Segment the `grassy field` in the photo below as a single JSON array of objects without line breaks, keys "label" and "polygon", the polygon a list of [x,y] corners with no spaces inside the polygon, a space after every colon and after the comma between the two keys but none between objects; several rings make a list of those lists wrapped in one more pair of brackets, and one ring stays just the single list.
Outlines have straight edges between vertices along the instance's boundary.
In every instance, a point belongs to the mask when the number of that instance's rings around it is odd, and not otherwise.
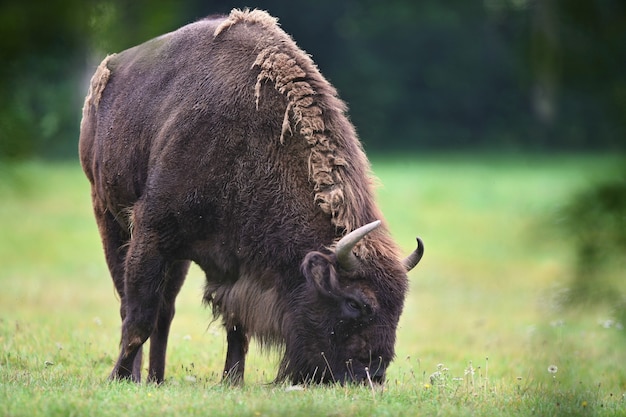
[{"label": "grassy field", "polygon": [[571,194],[615,174],[619,160],[611,157],[592,156],[441,156],[374,159],[374,170],[380,179],[379,200],[395,238],[407,252],[413,248],[415,235],[421,235],[427,248],[423,262],[411,273],[411,288],[400,324],[396,361],[390,368],[385,389],[362,387],[294,387],[270,384],[275,374],[277,359],[252,348],[244,388],[224,387],[218,381],[225,354],[225,336],[217,325],[209,326],[211,315],[200,303],[204,276],[194,267],[178,300],[171,338],[164,386],[106,382],[116,354],[119,335],[118,302],[108,275],[90,205],[88,185],[77,163],[27,163],[0,167],[0,416],[235,415],[239,416],[286,415],[380,416],[391,415],[489,416],[498,415],[591,415],[626,416],[626,335],[622,325],[614,321],[610,308],[563,309],[558,302],[571,274],[572,248],[558,231],[560,208]]}]

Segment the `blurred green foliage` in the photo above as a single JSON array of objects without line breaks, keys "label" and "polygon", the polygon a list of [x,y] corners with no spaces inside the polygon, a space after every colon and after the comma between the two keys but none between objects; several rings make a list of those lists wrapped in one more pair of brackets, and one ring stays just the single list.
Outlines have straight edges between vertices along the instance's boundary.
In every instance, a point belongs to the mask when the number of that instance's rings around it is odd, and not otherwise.
[{"label": "blurred green foliage", "polygon": [[600,183],[575,195],[564,208],[564,230],[570,245],[575,251],[574,273],[570,282],[566,301],[575,305],[585,304],[606,303],[615,308],[618,316],[626,319],[626,247],[626,170],[622,176]]},{"label": "blurred green foliage", "polygon": [[349,0],[338,2],[327,0],[288,2],[273,0],[251,0],[245,3],[226,0],[134,0],[4,0],[0,8],[0,158],[75,156],[82,102],[90,74],[107,53],[116,52],[213,13],[226,13],[233,7],[263,8],[279,18],[283,27],[311,55],[350,106],[352,118],[369,150],[390,152],[409,149],[534,150],[624,150],[626,133],[626,5],[622,0],[491,0],[477,1]]},{"label": "blurred green foliage", "polygon": [[35,0],[27,2],[11,1],[0,3],[0,95],[0,157],[15,159],[36,155],[53,155],[65,146],[75,143],[78,130],[80,102],[78,90],[78,82],[85,52],[90,47],[86,37],[88,30],[81,0],[55,0],[45,1]]}]

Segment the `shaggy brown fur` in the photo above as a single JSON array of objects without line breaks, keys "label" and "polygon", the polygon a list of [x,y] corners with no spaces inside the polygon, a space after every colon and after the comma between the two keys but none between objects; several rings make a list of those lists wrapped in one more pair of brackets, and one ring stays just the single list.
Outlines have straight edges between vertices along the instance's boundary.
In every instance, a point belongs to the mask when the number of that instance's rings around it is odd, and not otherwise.
[{"label": "shaggy brown fur", "polygon": [[94,211],[103,242],[105,256],[121,301],[122,333],[121,352],[111,378],[140,378],[142,343],[151,338],[149,379],[163,380],[166,344],[176,299],[191,260],[202,267],[207,277],[205,296],[216,317],[222,317],[228,343],[224,377],[241,382],[250,335],[266,345],[285,348],[278,377],[294,381],[362,381],[369,375],[379,381],[393,356],[396,329],[407,286],[406,271],[384,225],[361,239],[352,250],[359,262],[340,265],[332,248],[343,235],[382,216],[373,199],[369,164],[335,89],[324,79],[313,62],[277,24],[276,19],[261,11],[235,10],[227,17],[207,18],[105,59],[94,74],[84,107],[79,148],[82,166],[92,185]]},{"label": "shaggy brown fur", "polygon": [[[315,200],[325,213],[330,214],[332,221],[340,230],[351,231],[359,226],[359,199],[354,197],[361,191],[352,189],[354,185],[342,179],[350,175],[348,166],[360,167],[367,166],[367,160],[360,146],[346,148],[341,142],[344,137],[351,138],[356,136],[351,124],[346,122],[344,114],[347,110],[345,104],[337,98],[337,92],[321,75],[313,62],[308,55],[302,53],[290,37],[283,32],[275,30],[277,20],[264,12],[256,10],[250,12],[236,10],[215,30],[215,37],[237,23],[256,23],[267,29],[269,46],[260,51],[252,67],[260,69],[255,86],[256,106],[258,110],[263,83],[271,82],[276,90],[287,99],[280,137],[280,142],[284,144],[286,135],[292,135],[296,130],[311,148],[308,164],[311,179],[314,183]],[[359,172],[359,178],[366,178],[368,174]]]}]

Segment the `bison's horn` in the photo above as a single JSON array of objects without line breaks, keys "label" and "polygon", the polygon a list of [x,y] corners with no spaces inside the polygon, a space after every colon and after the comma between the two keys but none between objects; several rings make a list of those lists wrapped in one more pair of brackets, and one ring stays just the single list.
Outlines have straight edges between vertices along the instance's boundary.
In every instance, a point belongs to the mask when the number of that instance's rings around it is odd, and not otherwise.
[{"label": "bison's horn", "polygon": [[414,252],[413,252],[403,260],[403,264],[408,272],[414,268],[418,264],[422,257],[424,252],[424,246],[422,241],[418,236],[417,241],[417,247]]},{"label": "bison's horn", "polygon": [[337,243],[335,252],[339,265],[349,270],[354,269],[358,266],[358,260],[352,251],[352,250],[358,242],[368,234],[380,226],[382,221],[377,220],[375,221],[360,227],[351,232],[346,235]]}]

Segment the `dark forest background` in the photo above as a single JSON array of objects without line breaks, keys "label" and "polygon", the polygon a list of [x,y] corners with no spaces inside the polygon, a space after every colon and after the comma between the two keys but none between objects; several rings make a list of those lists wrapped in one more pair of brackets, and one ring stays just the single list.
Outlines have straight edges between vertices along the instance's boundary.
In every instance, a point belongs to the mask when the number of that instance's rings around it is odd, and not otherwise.
[{"label": "dark forest background", "polygon": [[233,7],[263,8],[279,18],[283,28],[308,52],[350,107],[350,115],[368,151],[390,153],[439,150],[540,151],[598,151],[623,152],[626,148],[626,3],[622,0],[427,0],[345,0],[267,1],[153,0],[5,0],[0,3],[0,159],[75,157],[82,103],[92,71],[106,54],[119,51],[213,13],[226,13]]}]

